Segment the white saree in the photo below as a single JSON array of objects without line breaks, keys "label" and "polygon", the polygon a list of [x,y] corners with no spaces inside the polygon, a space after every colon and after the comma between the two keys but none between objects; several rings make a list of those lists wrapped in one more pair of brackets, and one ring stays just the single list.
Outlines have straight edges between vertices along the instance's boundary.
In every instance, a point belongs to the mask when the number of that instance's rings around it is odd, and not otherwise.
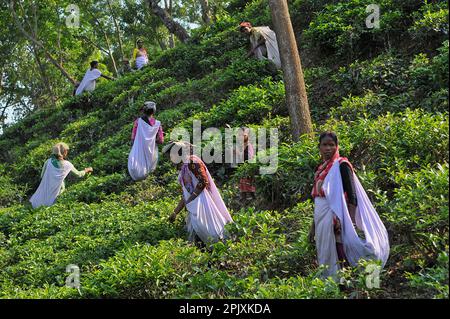
[{"label": "white saree", "polygon": [[143,55],[136,58],[135,62],[136,64],[136,68],[139,70],[144,67],[144,66],[148,64],[148,59],[147,55]]},{"label": "white saree", "polygon": [[[186,205],[188,212],[186,219],[186,225],[190,241],[194,239],[195,234],[205,243],[217,242],[219,240],[224,238],[224,228],[226,224],[233,222],[232,218],[222,199],[218,190],[207,168],[205,167],[209,182],[209,189],[205,188],[195,199]],[[183,191],[184,200],[187,201],[191,194],[187,189],[183,181],[181,171],[179,177]],[[188,168],[185,174],[191,174],[193,189],[197,186],[198,180],[192,172]]]},{"label": "white saree", "polygon": [[128,158],[128,172],[134,181],[146,179],[147,175],[156,169],[158,158],[158,150],[156,146],[156,137],[160,126],[160,122],[156,120],[155,125],[151,126],[139,117],[137,130],[133,145]]},{"label": "white saree", "polygon": [[96,83],[96,79],[98,79],[102,74],[100,70],[96,69],[88,69],[86,73],[81,82],[77,88],[75,95],[80,95],[84,91],[92,91],[95,89]]},{"label": "white saree", "polygon": [[256,58],[260,59],[266,59],[265,54],[267,51],[267,59],[271,60],[278,68],[281,68],[281,62],[277,40],[275,32],[268,27],[253,27],[254,31],[250,37],[250,41],[253,49],[258,45],[259,36],[262,36],[265,40],[265,46],[263,45],[259,47],[255,50],[255,54]]},{"label": "white saree", "polygon": [[333,227],[333,214],[340,220],[342,229],[341,233],[344,249],[348,262],[354,267],[360,259],[375,260],[380,260],[383,268],[389,256],[389,241],[387,231],[359,181],[355,173],[353,173],[357,199],[357,208],[355,218],[357,228],[364,232],[364,240],[359,237],[353,225],[347,206],[345,198],[339,166],[340,162],[336,160],[324,181],[322,188],[326,197],[315,197],[315,204],[314,219],[315,225],[316,245],[319,265],[327,265],[324,275],[334,277],[339,269],[335,237]]},{"label": "white saree", "polygon": [[30,200],[33,208],[37,208],[41,206],[52,206],[60,193],[63,185],[64,180],[69,173],[74,169],[73,164],[66,160],[60,161],[61,165],[61,168],[58,168],[53,165],[50,159],[46,163],[46,167],[39,186],[35,193],[33,195]]}]

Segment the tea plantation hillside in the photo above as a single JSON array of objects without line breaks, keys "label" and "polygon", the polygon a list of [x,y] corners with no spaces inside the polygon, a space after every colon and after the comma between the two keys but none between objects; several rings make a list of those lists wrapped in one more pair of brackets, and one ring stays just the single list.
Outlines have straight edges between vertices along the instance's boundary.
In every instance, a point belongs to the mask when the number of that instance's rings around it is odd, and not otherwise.
[{"label": "tea plantation hillside", "polygon": [[[293,0],[290,9],[302,57],[315,131],[335,130],[340,138],[341,154],[351,160],[361,181],[390,233],[391,256],[381,275],[379,289],[368,289],[365,284],[364,265],[346,274],[348,288],[341,291],[335,282],[319,280],[314,247],[306,240],[314,212],[310,195],[314,169],[319,160],[316,137],[303,136],[297,144],[291,141],[282,74],[275,71],[268,63],[246,58],[247,39],[240,35],[236,26],[243,20],[251,20],[256,25],[271,25],[270,14],[266,1],[233,1],[224,16],[211,26],[195,30],[189,43],[161,53],[144,69],[113,81],[101,81],[94,93],[65,99],[57,108],[41,109],[7,128],[0,138],[0,298],[448,298],[449,169],[448,74],[448,7],[445,1],[379,1],[383,13],[381,27],[373,30],[365,28],[367,0],[331,1]],[[162,122],[167,142],[174,127],[184,127],[191,131],[193,120],[201,120],[202,127],[248,126],[279,129],[278,170],[272,175],[257,175],[257,199],[246,206],[239,201],[238,180],[250,172],[258,173],[259,164],[244,164],[235,169],[225,164],[208,165],[235,222],[228,226],[229,240],[216,244],[210,253],[188,242],[184,227],[185,210],[173,225],[167,220],[181,197],[175,167],[161,155],[157,170],[145,181],[133,182],[126,171],[132,126],[143,102],[153,99],[157,104],[157,119]],[[52,144],[63,140],[71,146],[69,160],[79,169],[92,165],[94,173],[84,179],[68,178],[65,192],[52,207],[33,210],[27,202],[39,184],[42,165],[49,156]],[[65,288],[66,266],[80,266],[81,289]]]}]

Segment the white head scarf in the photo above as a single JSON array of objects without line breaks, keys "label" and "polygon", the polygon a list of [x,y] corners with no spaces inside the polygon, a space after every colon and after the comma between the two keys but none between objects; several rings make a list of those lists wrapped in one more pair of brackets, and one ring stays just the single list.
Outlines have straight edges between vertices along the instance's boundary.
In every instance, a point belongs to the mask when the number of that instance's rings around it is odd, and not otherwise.
[{"label": "white head scarf", "polygon": [[56,157],[61,160],[64,158],[64,153],[69,150],[69,146],[65,143],[61,142],[56,144],[55,144],[52,149],[52,154]]},{"label": "white head scarf", "polygon": [[145,104],[144,105],[143,110],[145,111],[149,111],[147,110],[153,109],[154,112],[156,112],[156,103],[152,101],[147,101],[143,103]]}]

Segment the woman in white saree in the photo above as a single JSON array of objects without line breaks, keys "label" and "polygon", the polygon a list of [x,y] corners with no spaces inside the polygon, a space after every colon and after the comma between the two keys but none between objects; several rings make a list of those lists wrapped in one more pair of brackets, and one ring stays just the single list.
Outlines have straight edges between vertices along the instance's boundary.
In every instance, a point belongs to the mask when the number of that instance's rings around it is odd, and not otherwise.
[{"label": "woman in white saree", "polygon": [[[353,170],[352,166],[346,158],[340,157],[337,136],[332,132],[324,132],[319,139],[319,147],[323,162],[318,167],[315,173],[314,184],[312,194],[315,206],[314,213],[314,220],[309,236],[310,242],[315,240],[319,265],[325,265],[324,277],[331,277],[337,280],[337,272],[344,266],[356,266],[360,259],[381,261],[382,268],[386,264],[389,254],[389,243],[387,231]],[[357,229],[365,235],[359,237]]]},{"label": "woman in white saree", "polygon": [[164,139],[161,123],[155,119],[154,115],[156,111],[156,103],[152,101],[146,101],[142,109],[143,115],[134,122],[132,137],[133,145],[128,157],[128,171],[133,180],[137,181],[145,179],[152,172],[156,169],[158,158],[158,148],[156,144],[162,144]]},{"label": "woman in white saree", "polygon": [[260,60],[267,59],[273,62],[279,70],[281,67],[281,61],[277,39],[275,32],[266,26],[258,27],[253,27],[250,22],[241,22],[240,25],[240,32],[248,35],[250,39],[251,49],[248,54],[248,57],[253,55]]},{"label": "woman in white saree", "polygon": [[149,60],[148,59],[148,54],[146,49],[143,45],[143,42],[140,38],[136,43],[138,47],[133,50],[133,58],[135,66],[135,67],[138,71],[148,64]]},{"label": "woman in white saree", "polygon": [[59,143],[52,147],[52,155],[44,164],[41,174],[41,181],[39,187],[33,195],[30,200],[33,208],[37,208],[41,206],[49,206],[53,205],[56,199],[65,189],[64,179],[71,172],[78,177],[82,177],[94,170],[90,167],[86,168],[82,171],[78,171],[69,161],[65,160],[67,157],[69,149],[68,145],[64,143]]},{"label": "woman in white saree", "polygon": [[114,79],[110,77],[103,74],[102,73],[98,68],[98,61],[92,61],[90,64],[91,67],[86,72],[82,80],[77,86],[74,95],[79,95],[83,93],[85,91],[91,92],[95,90],[96,84],[96,80],[100,78],[101,77],[105,78],[109,80],[114,80]]},{"label": "woman in white saree", "polygon": [[189,240],[197,242],[199,238],[203,244],[208,244],[219,241],[225,237],[225,225],[233,221],[211,176],[206,166],[200,158],[192,154],[192,149],[190,144],[183,142],[173,142],[164,148],[163,152],[166,154],[170,151],[170,156],[172,163],[180,165],[180,171],[178,179],[183,191],[183,195],[178,205],[170,217],[170,221],[174,221],[178,213],[186,206],[188,213],[186,219],[186,225],[189,236]]}]

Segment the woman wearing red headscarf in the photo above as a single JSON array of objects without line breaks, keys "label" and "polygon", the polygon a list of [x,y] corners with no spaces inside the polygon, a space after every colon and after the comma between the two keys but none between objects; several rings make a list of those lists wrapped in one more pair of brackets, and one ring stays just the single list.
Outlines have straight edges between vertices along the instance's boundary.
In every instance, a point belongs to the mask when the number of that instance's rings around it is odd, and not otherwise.
[{"label": "woman wearing red headscarf", "polygon": [[277,40],[276,33],[267,26],[257,27],[253,27],[250,22],[243,22],[239,24],[240,28],[240,32],[249,36],[250,37],[251,49],[248,54],[248,58],[253,55],[258,59],[268,59],[274,63],[279,70],[281,67],[281,62]]}]

